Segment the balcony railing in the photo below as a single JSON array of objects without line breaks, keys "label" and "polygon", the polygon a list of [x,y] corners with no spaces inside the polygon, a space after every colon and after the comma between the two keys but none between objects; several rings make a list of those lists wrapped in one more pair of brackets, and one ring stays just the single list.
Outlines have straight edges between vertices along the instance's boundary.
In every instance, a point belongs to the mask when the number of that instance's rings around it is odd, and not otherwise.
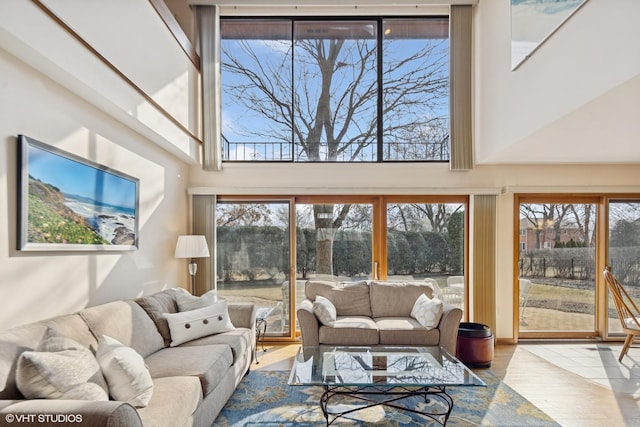
[{"label": "balcony railing", "polygon": [[[327,144],[322,144],[319,148],[319,159],[309,159],[307,154],[300,145],[284,142],[232,142],[223,137],[223,161],[255,161],[292,162],[325,161],[328,157]],[[429,142],[396,142],[383,144],[383,161],[449,161],[449,143],[448,138],[446,141],[433,143]],[[364,147],[355,143],[342,149],[337,156],[337,162],[378,162],[376,143],[367,143]]]}]

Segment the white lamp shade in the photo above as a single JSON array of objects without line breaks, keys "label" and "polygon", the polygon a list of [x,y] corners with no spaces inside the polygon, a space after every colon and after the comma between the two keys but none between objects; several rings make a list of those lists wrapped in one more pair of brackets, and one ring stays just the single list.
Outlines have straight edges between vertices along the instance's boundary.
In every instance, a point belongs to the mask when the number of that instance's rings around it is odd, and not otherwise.
[{"label": "white lamp shade", "polygon": [[201,235],[183,235],[178,237],[175,252],[175,258],[201,258],[210,256],[205,236]]}]

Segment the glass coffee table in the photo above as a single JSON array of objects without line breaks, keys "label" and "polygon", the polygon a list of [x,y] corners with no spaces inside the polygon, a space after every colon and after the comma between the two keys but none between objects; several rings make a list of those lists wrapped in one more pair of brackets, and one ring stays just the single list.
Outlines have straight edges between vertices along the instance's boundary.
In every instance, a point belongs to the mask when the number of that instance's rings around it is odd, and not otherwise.
[{"label": "glass coffee table", "polygon": [[[288,385],[320,386],[324,387],[319,404],[328,425],[332,424],[336,419],[356,411],[381,405],[423,415],[445,426],[454,407],[454,401],[446,391],[446,387],[459,386],[485,386],[486,384],[460,361],[440,347],[362,346],[353,347],[341,346],[321,346],[315,347],[301,347],[296,355],[289,379]],[[427,405],[400,405],[401,400],[417,396]],[[344,396],[360,403],[356,406],[343,405]]]}]

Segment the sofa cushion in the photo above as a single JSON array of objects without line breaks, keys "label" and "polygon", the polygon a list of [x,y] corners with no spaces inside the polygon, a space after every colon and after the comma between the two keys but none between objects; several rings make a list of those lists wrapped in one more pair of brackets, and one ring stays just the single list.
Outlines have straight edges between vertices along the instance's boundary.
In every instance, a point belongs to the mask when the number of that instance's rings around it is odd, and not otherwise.
[{"label": "sofa cushion", "polygon": [[174,288],[172,289],[164,290],[148,296],[144,296],[136,299],[135,302],[140,305],[154,322],[159,332],[163,338],[165,347],[169,347],[171,340],[170,329],[166,318],[162,317],[164,313],[174,313],[178,312],[178,308],[176,300],[176,293],[181,292],[181,288]]},{"label": "sofa cushion", "polygon": [[153,393],[153,381],[142,357],[131,348],[126,346],[109,336],[103,335],[99,342],[96,357],[109,386],[109,393],[114,400],[123,401],[128,403],[135,407],[147,407]]},{"label": "sofa cushion", "polygon": [[319,331],[319,344],[342,345],[376,345],[379,341],[377,325],[372,318],[363,316],[338,316],[333,327],[325,326],[320,326]]},{"label": "sofa cushion", "polygon": [[313,303],[313,311],[316,316],[321,323],[326,326],[333,326],[336,320],[337,313],[334,305],[326,298],[320,295],[318,295]]},{"label": "sofa cushion", "polygon": [[164,316],[168,321],[171,334],[171,347],[176,346],[188,341],[210,335],[230,331],[235,329],[229,317],[226,301],[220,301],[208,306],[194,310],[170,314],[165,312]]},{"label": "sofa cushion", "polygon": [[164,347],[164,341],[153,321],[139,305],[133,301],[116,301],[82,310],[80,314],[89,326],[96,339],[104,335],[111,336],[126,346],[131,347],[144,357]]},{"label": "sofa cushion", "polygon": [[369,288],[367,282],[342,283],[323,281],[307,281],[305,285],[305,296],[313,302],[318,295],[325,297],[334,304],[338,316],[372,316],[370,303]]},{"label": "sofa cushion", "polygon": [[443,302],[437,298],[431,299],[422,294],[417,299],[411,312],[411,316],[418,321],[421,325],[427,329],[432,329],[438,326],[443,312]]},{"label": "sofa cushion", "polygon": [[233,357],[230,347],[226,345],[199,345],[197,346],[185,346],[165,348],[147,357],[145,361],[154,380],[158,378],[176,376],[193,376],[199,378],[204,396],[213,390],[233,363]]},{"label": "sofa cushion", "polygon": [[218,334],[210,335],[184,343],[182,346],[196,346],[201,345],[224,344],[229,346],[232,350],[233,364],[238,360],[239,356],[246,352],[248,352],[252,345],[253,341],[251,331],[246,328],[237,328],[231,331]]},{"label": "sofa cushion", "polygon": [[154,378],[153,383],[154,392],[148,405],[144,408],[139,408],[138,412],[144,426],[181,426],[188,425],[188,421],[202,400],[202,390],[200,382],[197,377],[189,376],[173,376],[169,377]]},{"label": "sofa cushion", "polygon": [[424,293],[429,298],[433,298],[433,289],[428,282],[384,282],[372,281],[370,285],[370,293],[372,317],[376,318],[381,317],[411,317],[411,312],[416,301],[419,296]]},{"label": "sofa cushion", "polygon": [[380,345],[394,345],[425,346],[438,345],[440,340],[440,331],[437,329],[428,330],[421,325],[413,317],[387,317],[383,318],[376,318],[375,322],[379,332]]},{"label": "sofa cushion", "polygon": [[56,317],[45,321],[48,328],[55,330],[60,335],[69,338],[90,349],[95,353],[98,342],[81,316],[77,314],[69,314]]},{"label": "sofa cushion", "polygon": [[26,399],[39,399],[108,400],[107,386],[99,365],[93,354],[88,348],[69,338],[59,335],[53,329],[49,329],[36,351],[24,351],[18,359],[16,377],[18,388]]}]

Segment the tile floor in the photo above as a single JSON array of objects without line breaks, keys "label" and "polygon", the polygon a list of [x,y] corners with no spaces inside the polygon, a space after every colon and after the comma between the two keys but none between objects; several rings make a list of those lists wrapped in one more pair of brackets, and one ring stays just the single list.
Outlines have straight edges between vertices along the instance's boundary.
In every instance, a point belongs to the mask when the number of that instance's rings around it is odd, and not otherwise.
[{"label": "tile floor", "polygon": [[572,343],[570,344],[519,344],[520,347],[559,367],[610,389],[615,392],[630,394],[640,401],[640,347],[631,348],[628,354],[619,363],[618,359],[621,347],[619,344],[596,343]]},{"label": "tile floor", "polygon": [[[498,346],[497,359],[492,369],[499,371],[506,383],[565,427],[598,427],[603,426],[614,427],[623,426],[640,427],[640,347],[636,345],[621,362],[617,362],[622,344],[614,343],[572,342],[568,343],[524,343],[520,342],[510,353],[502,346]],[[498,359],[506,356],[508,361]],[[501,354],[506,350],[507,354]]]}]

